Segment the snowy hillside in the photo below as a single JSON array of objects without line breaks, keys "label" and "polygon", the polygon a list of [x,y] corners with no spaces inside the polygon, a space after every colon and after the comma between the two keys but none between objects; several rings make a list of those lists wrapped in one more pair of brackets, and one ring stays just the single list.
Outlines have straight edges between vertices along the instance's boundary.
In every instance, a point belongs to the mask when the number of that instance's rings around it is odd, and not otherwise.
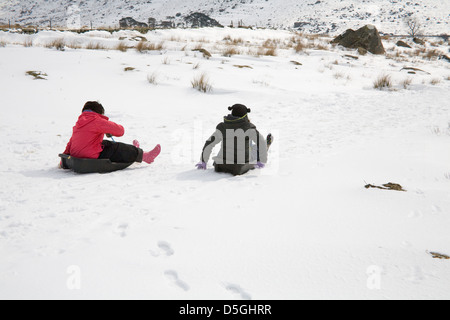
[{"label": "snowy hillside", "polygon": [[54,26],[66,26],[67,22],[74,10],[69,8],[76,6],[75,12],[80,15],[82,25],[90,26],[91,21],[95,27],[105,26],[110,27],[118,26],[120,19],[124,17],[132,17],[141,22],[147,22],[150,17],[160,20],[175,19],[185,16],[192,12],[202,12],[217,20],[223,25],[229,25],[232,21],[236,26],[239,21],[252,26],[292,28],[296,22],[301,23],[302,31],[317,33],[339,33],[351,27],[356,27],[369,23],[374,24],[384,33],[405,34],[404,18],[411,15],[416,16],[423,25],[426,34],[436,34],[449,33],[450,25],[450,9],[448,1],[434,0],[417,0],[413,1],[403,0],[301,0],[193,0],[189,1],[179,0],[150,0],[146,1],[134,0],[94,0],[90,1],[36,0],[15,0],[0,2],[0,22],[6,23],[11,19],[13,23],[48,26],[50,18]]},{"label": "snowy hillside", "polygon": [[[163,30],[143,34],[127,31],[112,33],[96,31],[80,34],[47,30],[31,36],[0,31],[0,81],[1,95],[0,140],[2,144],[0,178],[0,299],[79,299],[449,299],[449,260],[434,259],[431,252],[450,256],[450,63],[431,53],[448,51],[448,43],[441,41],[420,46],[410,42],[412,49],[395,47],[396,40],[385,40],[386,55],[363,55],[329,45],[329,38],[303,37],[284,31],[217,28],[192,30]],[[106,107],[106,116],[125,127],[126,134],[115,141],[129,143],[137,138],[146,151],[160,142],[163,152],[152,165],[135,164],[126,170],[109,174],[81,175],[58,169],[58,153],[63,152],[84,102],[97,99]],[[275,136],[267,167],[240,177],[214,173],[210,160],[207,171],[194,170],[203,145],[233,103],[243,103],[252,109],[251,120],[264,135],[270,132]],[[213,89],[209,94],[193,90],[190,81],[205,73]],[[381,185],[390,182],[401,184],[406,192],[364,188],[366,184]],[[144,37],[159,48],[137,51],[136,37]],[[390,76],[391,86],[379,91],[373,87],[379,76]],[[211,59],[194,50],[200,48],[210,51]]]}]

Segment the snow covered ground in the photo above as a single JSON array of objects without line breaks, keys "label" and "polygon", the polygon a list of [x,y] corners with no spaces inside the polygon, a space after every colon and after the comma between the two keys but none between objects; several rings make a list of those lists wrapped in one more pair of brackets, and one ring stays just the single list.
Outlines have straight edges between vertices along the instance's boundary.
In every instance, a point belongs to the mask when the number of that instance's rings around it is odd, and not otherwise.
[{"label": "snow covered ground", "polygon": [[[0,298],[5,299],[331,299],[450,299],[450,260],[433,259],[429,252],[450,253],[450,64],[444,60],[428,60],[407,53],[409,49],[395,49],[395,40],[384,41],[389,56],[364,55],[325,44],[328,39],[304,39],[304,43],[322,43],[298,53],[284,45],[295,35],[284,31],[222,29],[160,31],[143,35],[152,43],[164,43],[164,50],[147,52],[83,49],[94,42],[113,49],[121,37],[128,46],[137,44],[130,39],[139,34],[93,32],[82,35],[46,31],[33,36],[0,32],[1,143],[0,168]],[[146,151],[160,142],[163,152],[153,165],[135,164],[121,173],[80,175],[58,169],[58,153],[63,152],[84,102],[99,99],[111,120],[125,126],[126,135],[115,140],[128,143],[137,138]],[[275,140],[267,167],[240,177],[214,173],[210,161],[208,172],[194,170],[204,143],[233,103],[243,103],[252,109],[251,118],[263,135],[273,132]],[[191,80],[203,72],[207,74],[214,91],[205,94],[191,88]],[[254,54],[267,38],[278,45],[275,57]],[[368,183],[380,185],[389,182],[400,183],[408,192],[363,188]],[[393,88],[379,91],[372,87],[379,75],[391,75]],[[223,38],[234,40],[241,53],[227,58],[221,53],[229,46]],[[44,46],[57,38],[74,47],[60,51]],[[427,44],[427,49],[447,53],[448,43]],[[34,80],[26,71],[41,71],[47,80]],[[213,54],[209,60],[193,49],[201,46]],[[404,66],[423,70],[410,75]]]}]

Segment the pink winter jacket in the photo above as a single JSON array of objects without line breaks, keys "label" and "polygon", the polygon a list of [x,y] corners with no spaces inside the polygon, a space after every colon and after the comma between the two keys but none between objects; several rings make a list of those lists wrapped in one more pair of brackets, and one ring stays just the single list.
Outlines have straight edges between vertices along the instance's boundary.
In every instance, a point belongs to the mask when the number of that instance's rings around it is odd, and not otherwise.
[{"label": "pink winter jacket", "polygon": [[108,117],[91,111],[84,111],[79,117],[77,122],[73,128],[73,134],[63,154],[67,154],[77,158],[82,158],[97,159],[102,151],[102,142],[106,133],[119,137],[124,136],[124,128],[122,126],[110,121]]}]

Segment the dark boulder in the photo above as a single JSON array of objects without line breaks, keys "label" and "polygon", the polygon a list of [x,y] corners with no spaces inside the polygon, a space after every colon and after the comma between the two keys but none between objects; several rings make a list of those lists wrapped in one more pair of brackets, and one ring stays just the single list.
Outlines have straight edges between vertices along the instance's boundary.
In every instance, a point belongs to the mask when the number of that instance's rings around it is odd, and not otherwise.
[{"label": "dark boulder", "polygon": [[413,37],[413,42],[417,44],[425,46],[423,45],[425,45],[425,41],[416,37],[414,39]]},{"label": "dark boulder", "polygon": [[202,13],[196,12],[184,17],[184,21],[185,21],[187,27],[197,28],[206,27],[223,27],[219,22]]},{"label": "dark boulder", "polygon": [[136,20],[130,17],[125,17],[127,18],[122,18],[119,22],[120,27],[123,28],[129,28],[138,27],[145,28],[149,26],[145,23],[136,21]]},{"label": "dark boulder", "polygon": [[412,47],[405,42],[400,40],[401,41],[399,41],[395,44],[399,47],[411,48]]},{"label": "dark boulder", "polygon": [[344,33],[334,39],[331,43],[337,44],[347,48],[355,49],[362,48],[374,54],[384,54],[385,52],[378,30],[372,25],[366,25],[356,31],[349,29]]}]

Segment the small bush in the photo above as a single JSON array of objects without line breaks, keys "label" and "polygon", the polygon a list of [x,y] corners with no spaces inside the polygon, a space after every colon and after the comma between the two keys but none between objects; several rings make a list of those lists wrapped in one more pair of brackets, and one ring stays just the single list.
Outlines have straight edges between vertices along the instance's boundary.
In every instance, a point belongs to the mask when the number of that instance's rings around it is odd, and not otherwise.
[{"label": "small bush", "polygon": [[191,82],[192,87],[195,89],[196,89],[201,92],[207,93],[212,91],[212,86],[209,81],[209,77],[204,73],[203,73],[193,78],[195,79],[193,79]]},{"label": "small bush", "polygon": [[2,41],[0,41],[0,47],[6,47],[6,42]]},{"label": "small bush", "polygon": [[377,89],[381,90],[385,88],[390,88],[392,87],[392,83],[391,78],[389,75],[380,75],[374,83],[374,88]]}]

